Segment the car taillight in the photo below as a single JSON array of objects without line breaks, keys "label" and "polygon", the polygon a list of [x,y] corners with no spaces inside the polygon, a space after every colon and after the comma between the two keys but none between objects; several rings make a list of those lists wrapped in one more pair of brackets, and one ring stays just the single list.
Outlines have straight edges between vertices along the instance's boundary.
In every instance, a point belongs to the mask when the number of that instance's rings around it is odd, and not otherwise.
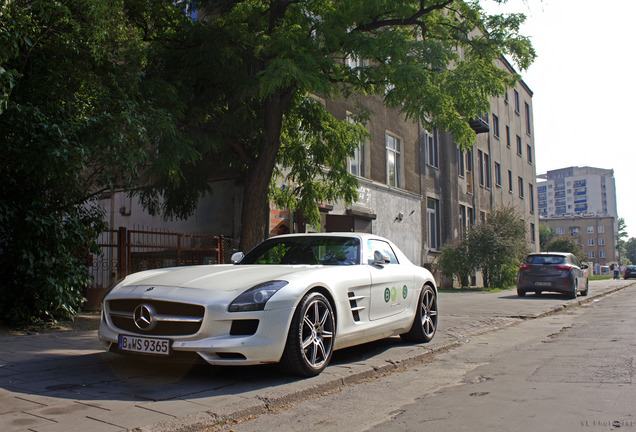
[{"label": "car taillight", "polygon": [[573,266],[569,265],[557,265],[556,268],[560,270],[566,271],[570,271],[571,270]]},{"label": "car taillight", "polygon": [[519,270],[526,270],[530,268],[531,267],[530,265],[526,263],[522,263],[519,268]]}]

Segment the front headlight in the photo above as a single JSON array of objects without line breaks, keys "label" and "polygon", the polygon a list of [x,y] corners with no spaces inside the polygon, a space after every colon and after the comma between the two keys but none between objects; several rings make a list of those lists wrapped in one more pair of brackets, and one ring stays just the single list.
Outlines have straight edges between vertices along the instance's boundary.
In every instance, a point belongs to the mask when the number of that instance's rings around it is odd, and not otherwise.
[{"label": "front headlight", "polygon": [[280,289],[287,285],[288,281],[283,281],[275,280],[262,283],[251,288],[241,294],[234,300],[233,300],[228,309],[229,312],[252,311],[263,310],[267,301]]}]

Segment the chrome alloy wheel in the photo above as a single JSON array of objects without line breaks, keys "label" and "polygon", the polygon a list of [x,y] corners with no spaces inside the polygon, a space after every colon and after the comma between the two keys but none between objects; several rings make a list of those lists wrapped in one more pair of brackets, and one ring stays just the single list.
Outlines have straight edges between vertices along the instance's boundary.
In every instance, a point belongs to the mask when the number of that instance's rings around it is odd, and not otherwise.
[{"label": "chrome alloy wheel", "polygon": [[333,347],[334,323],[333,315],[331,310],[322,298],[318,297],[313,299],[307,306],[305,310],[302,322],[301,337],[301,348],[303,357],[309,366],[315,369],[321,369],[330,358]]}]

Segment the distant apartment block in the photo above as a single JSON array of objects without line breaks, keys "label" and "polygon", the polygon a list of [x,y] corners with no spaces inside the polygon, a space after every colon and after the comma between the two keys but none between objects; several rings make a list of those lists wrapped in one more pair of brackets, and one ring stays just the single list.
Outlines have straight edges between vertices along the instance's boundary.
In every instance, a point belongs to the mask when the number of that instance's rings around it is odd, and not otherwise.
[{"label": "distant apartment block", "polygon": [[570,216],[577,215],[597,215],[610,216],[617,220],[616,188],[613,170],[590,167],[569,167],[550,171],[545,174],[537,176],[538,209],[540,217]]}]

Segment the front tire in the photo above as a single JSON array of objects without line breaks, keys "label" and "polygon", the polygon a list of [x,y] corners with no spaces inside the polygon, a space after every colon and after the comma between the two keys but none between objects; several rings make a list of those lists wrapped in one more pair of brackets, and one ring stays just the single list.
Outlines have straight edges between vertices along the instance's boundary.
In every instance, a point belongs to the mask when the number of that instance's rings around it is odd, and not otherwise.
[{"label": "front tire", "polygon": [[588,295],[589,287],[589,280],[590,279],[586,278],[585,286],[585,290],[581,292],[582,297],[583,296],[587,296]]},{"label": "front tire", "polygon": [[306,295],[301,301],[294,314],[289,331],[285,348],[280,365],[284,370],[294,375],[310,377],[320,374],[328,364],[332,356],[335,336],[335,319],[331,305],[325,296],[317,292],[313,292]]},{"label": "front tire", "polygon": [[433,339],[436,331],[438,318],[437,297],[435,290],[429,285],[424,285],[418,301],[418,309],[412,326],[408,333],[401,334],[400,336],[403,340],[408,342],[423,343],[428,342]]}]

